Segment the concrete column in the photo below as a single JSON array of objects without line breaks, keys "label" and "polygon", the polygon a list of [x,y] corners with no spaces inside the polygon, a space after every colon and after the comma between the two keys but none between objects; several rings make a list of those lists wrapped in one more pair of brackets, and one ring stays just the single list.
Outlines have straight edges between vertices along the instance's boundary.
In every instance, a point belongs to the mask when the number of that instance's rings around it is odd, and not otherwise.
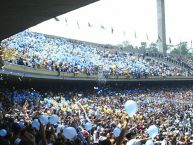
[{"label": "concrete column", "polygon": [[158,39],[159,51],[165,53],[166,53],[167,46],[166,43],[166,35],[165,20],[165,3],[164,1],[166,0],[157,0],[157,16],[158,32]]}]

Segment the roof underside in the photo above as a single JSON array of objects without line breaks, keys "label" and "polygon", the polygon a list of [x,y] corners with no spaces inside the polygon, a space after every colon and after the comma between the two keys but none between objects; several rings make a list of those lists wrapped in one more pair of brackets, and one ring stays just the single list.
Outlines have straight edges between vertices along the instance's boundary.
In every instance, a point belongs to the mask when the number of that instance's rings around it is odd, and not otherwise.
[{"label": "roof underside", "polygon": [[0,40],[2,40],[8,37],[26,29],[42,22],[57,16],[68,12],[76,9],[94,2],[99,1],[97,0],[2,0],[0,6]]}]

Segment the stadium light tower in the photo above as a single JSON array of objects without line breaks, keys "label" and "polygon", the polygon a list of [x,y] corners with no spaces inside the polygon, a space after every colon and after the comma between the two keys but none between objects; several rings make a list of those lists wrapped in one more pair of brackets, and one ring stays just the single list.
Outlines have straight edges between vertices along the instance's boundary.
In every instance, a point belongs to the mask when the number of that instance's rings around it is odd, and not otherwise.
[{"label": "stadium light tower", "polygon": [[165,0],[157,0],[157,16],[158,32],[158,37],[159,51],[165,53],[166,53],[167,46],[166,43],[166,35],[165,20]]}]

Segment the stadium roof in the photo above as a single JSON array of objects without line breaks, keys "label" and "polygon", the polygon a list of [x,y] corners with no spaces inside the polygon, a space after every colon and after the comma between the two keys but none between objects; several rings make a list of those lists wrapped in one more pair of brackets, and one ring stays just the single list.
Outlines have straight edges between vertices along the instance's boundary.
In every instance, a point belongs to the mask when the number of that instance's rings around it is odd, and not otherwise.
[{"label": "stadium roof", "polygon": [[10,36],[19,32],[35,25],[49,19],[68,12],[81,7],[97,1],[99,0],[10,0],[2,0],[0,6],[0,40],[2,40]]}]

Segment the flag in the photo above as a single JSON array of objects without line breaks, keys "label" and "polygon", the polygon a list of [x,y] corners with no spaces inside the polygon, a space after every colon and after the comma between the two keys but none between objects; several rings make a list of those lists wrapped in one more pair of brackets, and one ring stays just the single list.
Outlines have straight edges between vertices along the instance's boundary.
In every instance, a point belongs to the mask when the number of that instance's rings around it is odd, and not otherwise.
[{"label": "flag", "polygon": [[101,24],[101,29],[105,29],[106,28],[102,25]]},{"label": "flag", "polygon": [[171,38],[169,36],[169,42],[171,45]]},{"label": "flag", "polygon": [[55,21],[61,21],[56,17],[54,17]]},{"label": "flag", "polygon": [[191,41],[191,49],[192,47],[192,39]]},{"label": "flag", "polygon": [[134,33],[135,39],[137,39],[137,35],[136,32]]},{"label": "flag", "polygon": [[80,28],[80,26],[77,20],[77,25],[79,30]]},{"label": "flag", "polygon": [[66,24],[68,22],[66,17],[65,20]]},{"label": "flag", "polygon": [[147,33],[146,36],[148,42],[149,40],[148,34]]},{"label": "flag", "polygon": [[92,26],[88,21],[88,27],[92,27]]},{"label": "flag", "polygon": [[158,35],[158,40],[162,41],[161,37]]},{"label": "flag", "polygon": [[114,30],[111,26],[111,32],[113,35],[114,31]]},{"label": "flag", "polygon": [[123,30],[123,36],[127,35],[126,34],[125,30],[124,32]]}]

